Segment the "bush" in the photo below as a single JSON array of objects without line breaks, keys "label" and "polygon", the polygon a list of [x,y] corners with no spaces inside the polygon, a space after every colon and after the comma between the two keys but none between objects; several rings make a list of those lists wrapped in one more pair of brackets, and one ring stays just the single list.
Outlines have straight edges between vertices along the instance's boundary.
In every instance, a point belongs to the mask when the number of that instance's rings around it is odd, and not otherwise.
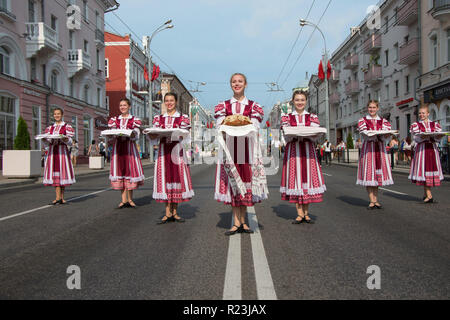
[{"label": "bush", "polygon": [[347,149],[354,149],[353,139],[351,133],[349,133],[347,137]]},{"label": "bush", "polygon": [[25,121],[22,117],[19,117],[18,122],[17,134],[14,140],[14,150],[29,150],[31,149],[30,144],[30,134],[29,134],[27,125]]}]

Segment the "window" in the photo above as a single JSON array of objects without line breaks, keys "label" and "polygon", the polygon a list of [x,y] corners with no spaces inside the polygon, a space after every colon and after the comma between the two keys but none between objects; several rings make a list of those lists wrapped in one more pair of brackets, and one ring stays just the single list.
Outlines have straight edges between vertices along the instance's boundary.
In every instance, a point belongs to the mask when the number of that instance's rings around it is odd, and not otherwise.
[{"label": "window", "polygon": [[385,67],[389,66],[389,50],[385,50]]},{"label": "window", "polygon": [[69,49],[73,49],[75,48],[74,37],[74,32],[75,31],[71,30],[69,32]]},{"label": "window", "polygon": [[437,36],[435,35],[430,38],[430,47],[431,51],[430,62],[430,68],[432,69],[436,69],[438,65],[438,45]]},{"label": "window", "polygon": [[28,0],[28,22],[35,22],[35,5],[33,0]]},{"label": "window", "polygon": [[89,90],[90,88],[88,84],[86,84],[83,89],[83,100],[87,103],[89,103]]},{"label": "window", "polygon": [[101,105],[101,89],[99,88],[97,88],[97,106],[100,107]]},{"label": "window", "polygon": [[434,0],[428,0],[428,10],[429,10],[433,9],[434,5]]},{"label": "window", "polygon": [[450,29],[447,29],[447,62],[450,62]]},{"label": "window", "polygon": [[400,120],[398,115],[395,119],[396,121],[396,130],[400,130]]},{"label": "window", "polygon": [[4,96],[0,96],[0,152],[3,150],[13,149],[13,142],[15,134],[15,125],[16,121],[15,116],[15,99],[10,97]]},{"label": "window", "polygon": [[37,71],[36,58],[31,58],[30,61],[30,72],[31,80],[37,80]]},{"label": "window", "polygon": [[109,110],[109,96],[106,96],[105,99],[105,106],[106,110]]},{"label": "window", "polygon": [[385,85],[385,100],[389,100],[389,85]]},{"label": "window", "polygon": [[409,93],[410,91],[410,83],[409,85],[410,79],[409,75],[408,75],[406,76],[405,77],[405,93]]},{"label": "window", "polygon": [[91,130],[91,117],[87,115],[86,114],[83,118],[83,134],[84,140],[83,138],[84,144],[84,155],[87,155],[88,149],[92,139]]},{"label": "window", "polygon": [[399,95],[399,80],[396,80],[395,83],[395,97],[398,97]]},{"label": "window", "polygon": [[[32,132],[33,138],[41,133],[41,112],[40,107],[36,106],[32,106]],[[33,144],[32,146],[34,150],[40,150],[41,148],[41,143],[40,145],[41,140],[31,139],[33,140]]]},{"label": "window", "polygon": [[75,139],[78,140],[78,121],[77,116],[72,116],[71,122],[71,126],[72,126],[75,132]]},{"label": "window", "polygon": [[45,86],[47,84],[46,71],[46,64],[42,64],[42,76],[43,76],[42,78]]},{"label": "window", "polygon": [[445,118],[446,126],[444,127],[444,131],[450,131],[450,106],[447,105],[446,107]]},{"label": "window", "polygon": [[82,12],[84,19],[85,22],[88,22],[88,7],[87,0],[83,0],[83,6],[82,10],[83,10]]},{"label": "window", "polygon": [[51,15],[51,28],[56,31],[57,31],[57,18],[53,15]]},{"label": "window", "polygon": [[101,22],[100,15],[98,11],[95,11],[96,17],[96,28],[100,30],[102,29],[101,26]]},{"label": "window", "polygon": [[437,117],[436,111],[433,109],[430,111],[430,120],[432,121],[436,121]]},{"label": "window", "polygon": [[96,51],[96,60],[97,70],[100,71],[101,71],[100,66],[100,53],[98,49]]},{"label": "window", "polygon": [[105,59],[105,77],[108,78],[109,78],[109,59]]},{"label": "window", "polygon": [[50,78],[50,87],[52,91],[57,92],[58,92],[58,72],[55,70],[53,70],[51,75]]},{"label": "window", "polygon": [[380,90],[376,90],[374,99],[378,101],[380,100]]},{"label": "window", "polygon": [[0,47],[0,73],[4,74],[11,75],[11,58],[10,53],[7,48],[3,47]]},{"label": "window", "polygon": [[84,47],[84,52],[88,53],[89,51],[89,42],[86,40],[84,40],[84,44],[83,49]]},{"label": "window", "polygon": [[398,43],[395,43],[394,46],[394,61],[397,61],[399,56],[399,48]]},{"label": "window", "polygon": [[408,136],[410,136],[409,129],[411,125],[411,116],[412,115],[408,114],[406,116],[406,120],[407,124],[406,122],[406,127],[408,130]]},{"label": "window", "polygon": [[72,97],[74,97],[74,81],[73,76],[71,79],[70,77],[69,84],[69,95]]},{"label": "window", "polygon": [[385,29],[384,33],[387,33],[388,31],[389,18],[387,15],[384,20],[385,20],[385,24],[384,27],[385,25]]}]

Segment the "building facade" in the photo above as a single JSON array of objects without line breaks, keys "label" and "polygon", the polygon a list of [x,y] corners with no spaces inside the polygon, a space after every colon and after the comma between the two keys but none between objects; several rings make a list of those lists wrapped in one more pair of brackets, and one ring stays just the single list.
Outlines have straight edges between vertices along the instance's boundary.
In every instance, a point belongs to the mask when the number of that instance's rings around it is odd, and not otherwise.
[{"label": "building facade", "polygon": [[[184,85],[178,77],[174,74],[162,73],[161,78],[161,94],[163,99],[167,92],[175,92],[178,96],[178,109],[181,113],[186,114],[190,114],[190,104],[194,98],[187,88]],[[161,105],[161,112],[162,114],[166,112],[166,108],[163,102]]]},{"label": "building facade", "polygon": [[[104,47],[104,13],[119,7],[115,0],[88,1],[74,0],[70,1],[40,0],[19,1],[3,0],[0,4],[0,151],[13,148],[13,141],[16,134],[18,116],[23,116],[30,131],[32,149],[40,150],[43,146],[33,138],[52,123],[53,108],[59,107],[64,110],[64,120],[75,128],[75,136],[79,143],[81,162],[85,158],[90,141],[98,137],[109,113],[105,100]],[[82,18],[67,16],[66,10],[69,6],[77,6]]]}]

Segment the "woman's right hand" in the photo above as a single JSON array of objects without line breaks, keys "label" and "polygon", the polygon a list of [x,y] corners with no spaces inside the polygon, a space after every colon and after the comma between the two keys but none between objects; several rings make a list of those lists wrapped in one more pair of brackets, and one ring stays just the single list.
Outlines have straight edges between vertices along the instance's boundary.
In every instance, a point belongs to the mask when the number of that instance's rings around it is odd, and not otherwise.
[{"label": "woman's right hand", "polygon": [[152,140],[157,139],[158,135],[156,134],[149,134],[149,138]]}]

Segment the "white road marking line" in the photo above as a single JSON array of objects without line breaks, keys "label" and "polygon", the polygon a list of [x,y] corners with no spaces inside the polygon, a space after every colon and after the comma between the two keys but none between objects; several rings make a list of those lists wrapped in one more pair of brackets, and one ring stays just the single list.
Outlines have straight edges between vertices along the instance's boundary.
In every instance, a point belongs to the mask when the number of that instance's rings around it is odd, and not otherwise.
[{"label": "white road marking line", "polygon": [[331,176],[329,177],[333,176],[331,174],[323,173],[323,175],[327,176]]},{"label": "white road marking line", "polygon": [[254,207],[247,207],[249,226],[255,232],[250,235],[252,248],[253,260],[255,274],[257,294],[259,300],[277,300],[277,298],[270,270],[265,252],[256,214]]},{"label": "white road marking line", "polygon": [[[241,268],[241,234],[237,234],[230,236],[229,243],[227,258],[223,296],[223,300],[241,300],[242,298]],[[234,217],[232,213],[231,227],[234,225]]]},{"label": "white road marking line", "polygon": [[[41,207],[33,209],[32,209],[22,212],[8,216],[1,218],[0,217],[0,222],[17,217],[31,213],[44,209],[49,208],[54,206],[52,205],[46,205]],[[94,192],[80,196],[68,199],[67,202],[69,202],[80,199],[88,197],[92,195],[93,195],[105,192],[110,190],[113,188],[109,188],[105,189]],[[151,179],[154,177],[152,175],[151,177],[144,179],[147,180]]]},{"label": "white road marking line", "polygon": [[379,187],[380,190],[382,190],[390,192],[395,194],[404,195],[408,196],[408,194],[396,191],[390,190],[385,188]]}]

